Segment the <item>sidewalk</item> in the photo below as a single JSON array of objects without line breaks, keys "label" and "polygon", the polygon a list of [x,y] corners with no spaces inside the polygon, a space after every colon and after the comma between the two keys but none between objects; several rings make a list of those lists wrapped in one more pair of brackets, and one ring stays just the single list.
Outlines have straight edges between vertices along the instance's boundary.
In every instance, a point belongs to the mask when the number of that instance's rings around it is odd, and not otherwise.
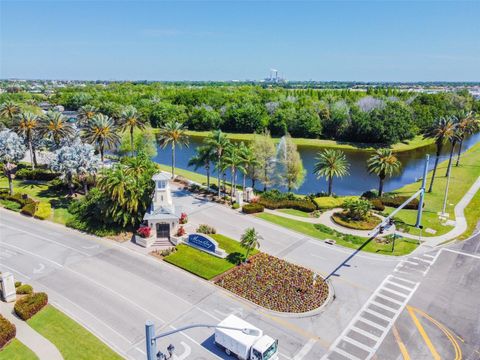
[{"label": "sidewalk", "polygon": [[16,326],[16,338],[36,354],[40,360],[63,360],[62,356],[56,347],[52,343],[37,332],[24,321],[17,317],[13,309],[15,303],[7,303],[0,300],[0,313]]}]

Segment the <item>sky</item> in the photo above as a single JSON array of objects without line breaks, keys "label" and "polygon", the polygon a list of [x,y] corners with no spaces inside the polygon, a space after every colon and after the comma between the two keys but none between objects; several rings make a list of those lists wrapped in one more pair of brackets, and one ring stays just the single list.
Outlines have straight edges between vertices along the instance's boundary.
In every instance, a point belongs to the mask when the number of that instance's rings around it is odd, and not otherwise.
[{"label": "sky", "polygon": [[0,78],[108,80],[258,80],[267,77],[273,67],[289,80],[346,81],[480,81],[480,1],[338,1],[271,1],[267,2],[251,1],[68,1],[18,1],[0,0]]}]

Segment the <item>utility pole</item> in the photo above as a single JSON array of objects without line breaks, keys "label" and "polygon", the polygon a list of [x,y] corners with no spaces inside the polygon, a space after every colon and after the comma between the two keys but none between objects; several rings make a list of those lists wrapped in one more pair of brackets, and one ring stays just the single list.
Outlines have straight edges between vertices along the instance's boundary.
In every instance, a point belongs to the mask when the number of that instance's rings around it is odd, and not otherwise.
[{"label": "utility pole", "polygon": [[442,211],[441,215],[445,217],[446,217],[446,208],[448,195],[450,179],[451,175],[451,168],[452,162],[449,162],[449,165],[447,170],[448,174],[445,191],[445,193]]},{"label": "utility pole", "polygon": [[418,210],[417,214],[417,218],[416,222],[415,227],[420,227],[422,218],[422,214],[424,201],[425,191],[426,186],[428,169],[429,160],[429,156],[427,153],[425,160],[423,175],[421,188],[421,192],[420,197]]}]

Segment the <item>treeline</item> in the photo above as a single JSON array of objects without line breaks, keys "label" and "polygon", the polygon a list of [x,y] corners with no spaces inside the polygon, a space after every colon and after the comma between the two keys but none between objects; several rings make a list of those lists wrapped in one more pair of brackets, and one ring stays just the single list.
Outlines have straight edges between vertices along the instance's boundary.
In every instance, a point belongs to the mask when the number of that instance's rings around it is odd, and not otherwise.
[{"label": "treeline", "polygon": [[[409,92],[391,88],[370,88],[366,91],[340,90],[265,88],[258,86],[208,86],[204,87],[172,86],[161,84],[142,84],[117,83],[108,85],[88,85],[84,87],[69,87],[59,90],[48,100],[69,110],[77,110],[85,105],[95,106],[100,112],[114,118],[119,118],[125,106],[132,104],[153,127],[160,127],[172,120],[181,122],[191,130],[209,130],[220,129],[225,132],[258,133],[268,129],[273,136],[281,136],[287,133],[294,137],[320,138],[369,143],[379,143],[387,145],[410,139],[426,130],[436,119],[472,110],[478,112],[480,105],[466,90],[453,93],[423,94]],[[22,97],[22,93],[0,95],[11,96]]]}]

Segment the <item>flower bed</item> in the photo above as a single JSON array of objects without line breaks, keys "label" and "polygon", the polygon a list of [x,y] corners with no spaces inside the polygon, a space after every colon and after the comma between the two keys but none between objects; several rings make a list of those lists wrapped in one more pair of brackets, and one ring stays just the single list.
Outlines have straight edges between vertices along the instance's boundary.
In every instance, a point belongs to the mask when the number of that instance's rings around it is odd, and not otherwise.
[{"label": "flower bed", "polygon": [[0,314],[0,350],[15,337],[16,333],[16,329],[15,325],[11,323],[5,318]]},{"label": "flower bed", "polygon": [[337,212],[332,215],[332,220],[338,225],[353,229],[362,230],[370,230],[374,229],[377,225],[381,223],[382,220],[378,217],[370,214],[365,219],[361,220],[354,220],[347,216],[345,212]]},{"label": "flower bed", "polygon": [[263,252],[251,258],[250,262],[235,268],[217,280],[216,284],[244,298],[268,309],[281,312],[300,313],[311,311],[321,306],[327,300],[329,287],[319,275],[314,282],[314,273],[310,270],[269,255]]}]

